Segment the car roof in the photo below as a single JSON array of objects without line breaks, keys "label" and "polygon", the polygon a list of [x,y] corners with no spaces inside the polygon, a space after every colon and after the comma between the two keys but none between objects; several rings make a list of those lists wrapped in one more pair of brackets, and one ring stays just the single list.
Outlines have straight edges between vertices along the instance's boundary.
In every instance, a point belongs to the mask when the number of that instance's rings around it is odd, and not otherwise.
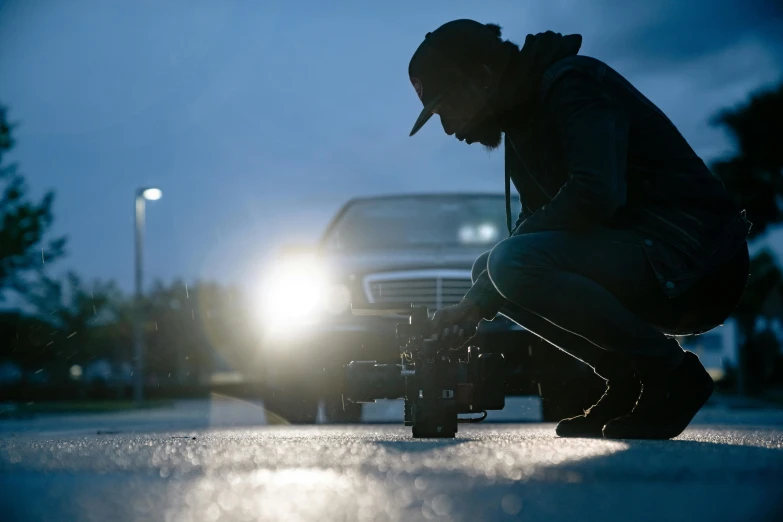
[{"label": "car roof", "polygon": [[442,192],[440,193],[416,193],[394,194],[386,194],[382,195],[354,197],[345,202],[343,206],[346,207],[354,203],[396,199],[414,199],[447,198],[488,197],[503,198],[505,194],[494,192]]}]

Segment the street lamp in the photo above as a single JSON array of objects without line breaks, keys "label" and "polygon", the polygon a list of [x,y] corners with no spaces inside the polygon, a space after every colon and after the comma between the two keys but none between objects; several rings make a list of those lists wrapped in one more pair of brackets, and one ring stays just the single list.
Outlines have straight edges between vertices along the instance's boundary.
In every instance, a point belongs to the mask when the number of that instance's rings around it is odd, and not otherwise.
[{"label": "street lamp", "polygon": [[144,333],[143,328],[144,320],[142,299],[143,295],[143,246],[145,218],[145,204],[147,200],[154,201],[159,200],[162,196],[162,191],[158,188],[152,187],[138,188],[135,197],[135,291],[134,324],[133,330],[134,340],[134,400],[137,405],[142,405],[144,398]]}]

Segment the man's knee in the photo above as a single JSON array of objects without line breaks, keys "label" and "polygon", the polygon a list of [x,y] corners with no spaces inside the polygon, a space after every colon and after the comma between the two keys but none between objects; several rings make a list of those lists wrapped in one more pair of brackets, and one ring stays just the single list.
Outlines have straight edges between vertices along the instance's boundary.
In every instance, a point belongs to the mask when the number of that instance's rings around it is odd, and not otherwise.
[{"label": "man's knee", "polygon": [[486,261],[486,268],[493,283],[499,292],[508,298],[507,291],[516,286],[524,280],[534,279],[542,274],[555,268],[543,249],[544,245],[533,237],[517,236],[500,242],[490,251]]},{"label": "man's knee", "polygon": [[509,269],[510,255],[506,239],[497,244],[491,251],[486,254],[486,266],[490,279],[501,294],[502,290],[498,287],[498,283],[503,281],[506,277]]},{"label": "man's knee", "polygon": [[472,282],[475,283],[479,276],[487,269],[487,265],[488,259],[490,252],[488,251],[479,256],[474,263],[472,267],[471,276]]}]

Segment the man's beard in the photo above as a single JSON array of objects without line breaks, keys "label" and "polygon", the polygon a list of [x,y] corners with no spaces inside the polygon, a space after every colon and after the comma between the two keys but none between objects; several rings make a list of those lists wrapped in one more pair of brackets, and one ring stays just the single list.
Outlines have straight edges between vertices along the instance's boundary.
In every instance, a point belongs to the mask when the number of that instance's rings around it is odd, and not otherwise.
[{"label": "man's beard", "polygon": [[498,148],[502,142],[502,129],[499,123],[493,117],[489,117],[476,124],[465,136],[466,141],[482,144],[487,151],[492,151]]}]

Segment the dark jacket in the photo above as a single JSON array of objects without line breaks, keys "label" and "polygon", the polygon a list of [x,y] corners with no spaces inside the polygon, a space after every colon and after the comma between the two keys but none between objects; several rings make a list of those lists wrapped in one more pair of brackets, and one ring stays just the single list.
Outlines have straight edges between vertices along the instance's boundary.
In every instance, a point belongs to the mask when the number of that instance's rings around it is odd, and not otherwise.
[{"label": "dark jacket", "polygon": [[[573,56],[556,61],[543,72],[535,108],[505,131],[505,164],[507,187],[510,179],[520,195],[522,211],[511,234],[516,235],[552,230],[583,231],[596,226],[637,230],[645,236],[643,244],[663,291],[670,297],[680,296],[708,273],[731,258],[745,242],[750,225],[735,204],[720,180],[713,175],[668,118],[652,103],[619,74],[601,61],[585,56]],[[479,304],[485,318],[493,318],[504,302],[484,272],[465,297]]]}]

